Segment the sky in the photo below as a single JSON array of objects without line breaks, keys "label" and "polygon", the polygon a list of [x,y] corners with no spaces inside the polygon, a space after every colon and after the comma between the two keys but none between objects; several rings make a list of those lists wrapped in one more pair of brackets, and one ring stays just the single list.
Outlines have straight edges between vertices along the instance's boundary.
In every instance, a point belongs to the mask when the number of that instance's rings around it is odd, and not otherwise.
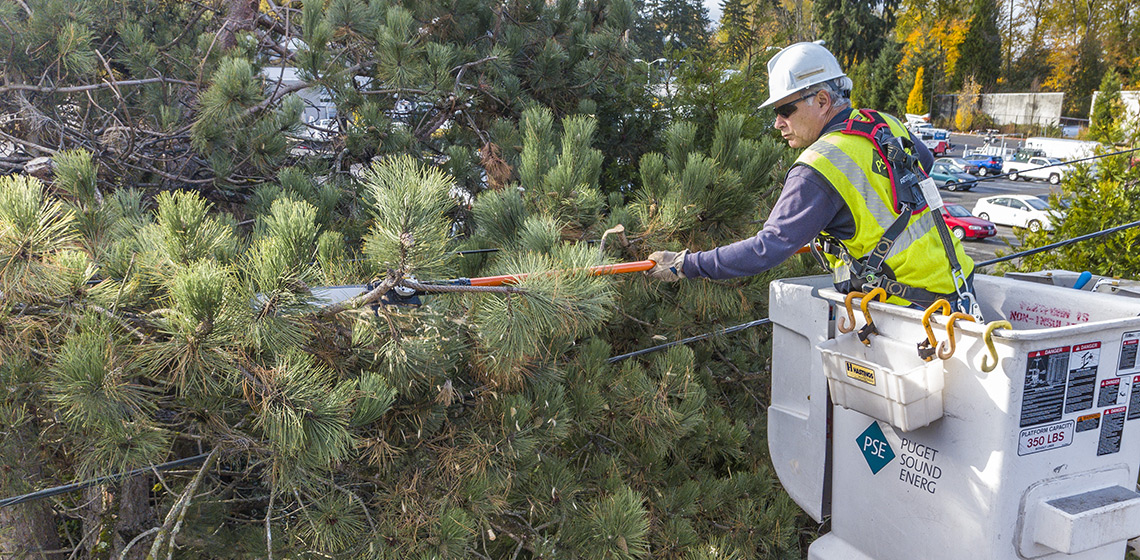
[{"label": "sky", "polygon": [[703,6],[707,9],[709,18],[714,28],[718,26],[722,12],[721,7],[721,0],[703,0]]}]

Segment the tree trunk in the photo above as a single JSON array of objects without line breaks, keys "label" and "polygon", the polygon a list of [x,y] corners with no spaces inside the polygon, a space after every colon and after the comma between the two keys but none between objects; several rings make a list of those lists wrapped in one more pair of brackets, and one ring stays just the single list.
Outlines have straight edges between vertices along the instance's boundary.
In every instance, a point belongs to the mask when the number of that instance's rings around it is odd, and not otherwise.
[{"label": "tree trunk", "polygon": [[[56,519],[48,500],[40,500],[0,509],[0,559],[46,558],[52,560],[68,558],[66,554],[41,554],[41,552],[59,550],[61,545],[58,535]],[[14,459],[10,471],[3,467],[4,475],[18,483],[5,486],[18,494],[34,490],[31,486],[42,479],[42,462],[38,454],[39,446],[35,444],[38,429],[34,423],[27,423],[22,427],[9,431],[13,440],[4,442],[7,453],[3,457]]]},{"label": "tree trunk", "polygon": [[[137,536],[157,524],[157,516],[149,503],[149,490],[151,477],[147,475],[138,475],[122,481],[118,485],[89,488],[85,493],[85,501],[90,505],[84,516],[84,535],[90,535],[83,544],[90,558],[118,560],[124,548]],[[126,557],[127,560],[140,560],[146,557],[149,543],[148,537],[133,545]]]},{"label": "tree trunk", "polygon": [[257,0],[227,0],[227,13],[224,25],[219,31],[217,38],[217,46],[223,50],[231,49],[236,43],[235,35],[238,31],[255,29],[259,4]]},{"label": "tree trunk", "polygon": [[0,558],[17,560],[45,558],[51,560],[62,560],[69,556],[65,553],[47,553],[61,549],[57,532],[56,521],[49,504],[43,500],[0,509]]}]

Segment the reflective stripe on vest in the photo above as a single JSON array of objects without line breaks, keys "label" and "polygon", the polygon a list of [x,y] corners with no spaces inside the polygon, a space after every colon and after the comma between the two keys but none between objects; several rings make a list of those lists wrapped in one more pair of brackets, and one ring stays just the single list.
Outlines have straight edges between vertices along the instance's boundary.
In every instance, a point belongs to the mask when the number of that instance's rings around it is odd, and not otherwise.
[{"label": "reflective stripe on vest", "polygon": [[[887,229],[899,214],[893,209],[893,192],[890,179],[872,171],[877,154],[869,139],[861,136],[833,131],[824,135],[801,154],[795,163],[809,166],[825,178],[839,193],[852,213],[855,223],[855,236],[841,241],[854,258],[862,259],[874,249]],[[933,292],[950,294],[955,291],[949,263],[930,211],[928,207],[912,218],[889,252],[886,261],[898,282]],[[965,277],[973,271],[973,262],[965,253],[958,239],[952,241]],[[881,114],[897,137],[909,134],[903,125],[889,115]],[[839,260],[832,257],[828,259],[837,270],[843,265]],[[893,303],[907,303],[902,298],[892,298]],[[849,118],[860,115],[854,109]]]}]

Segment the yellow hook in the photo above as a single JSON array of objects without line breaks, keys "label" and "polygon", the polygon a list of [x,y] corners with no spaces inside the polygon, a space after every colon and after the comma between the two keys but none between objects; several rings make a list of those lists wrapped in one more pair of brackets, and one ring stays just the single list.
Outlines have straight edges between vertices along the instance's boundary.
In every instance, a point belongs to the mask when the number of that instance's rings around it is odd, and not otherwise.
[{"label": "yellow hook", "polygon": [[847,294],[845,301],[846,310],[848,315],[847,320],[848,318],[849,325],[845,324],[844,317],[840,316],[837,328],[842,333],[847,333],[852,331],[855,326],[855,318],[853,308],[853,299],[857,297],[862,297],[866,295],[862,292],[857,291],[853,291]]},{"label": "yellow hook", "polygon": [[[949,316],[946,328],[948,336],[948,340],[939,345],[938,355],[940,359],[947,360],[956,352],[956,341],[954,332],[955,324],[958,320],[965,320],[971,322],[976,322],[975,318],[968,314],[959,312],[955,312]],[[947,349],[947,341],[950,344]]]},{"label": "yellow hook", "polygon": [[933,332],[930,322],[930,318],[936,311],[941,310],[943,316],[949,316],[952,312],[952,308],[946,299],[938,299],[929,307],[925,311],[922,319],[922,323],[927,335],[926,341],[920,342],[918,345],[919,356],[925,361],[929,361],[935,356],[935,348],[938,343]]},{"label": "yellow hook", "polygon": [[986,328],[984,334],[984,340],[990,354],[993,358],[993,363],[989,364],[987,361],[988,356],[983,356],[981,366],[981,370],[987,373],[992,371],[997,367],[998,363],[997,352],[993,342],[993,331],[999,328],[1012,329],[1011,322],[1002,320],[989,323]]},{"label": "yellow hook", "polygon": [[875,288],[863,298],[861,302],[861,307],[865,318],[866,324],[858,333],[860,341],[865,345],[870,345],[870,336],[873,334],[878,334],[877,328],[874,324],[867,307],[870,302],[877,298],[882,302],[886,302],[889,297],[883,288]]},{"label": "yellow hook", "polygon": [[869,303],[877,298],[881,302],[886,302],[889,297],[884,289],[880,287],[876,287],[863,298],[861,302],[861,308],[867,323],[871,325],[872,321],[867,307]]}]

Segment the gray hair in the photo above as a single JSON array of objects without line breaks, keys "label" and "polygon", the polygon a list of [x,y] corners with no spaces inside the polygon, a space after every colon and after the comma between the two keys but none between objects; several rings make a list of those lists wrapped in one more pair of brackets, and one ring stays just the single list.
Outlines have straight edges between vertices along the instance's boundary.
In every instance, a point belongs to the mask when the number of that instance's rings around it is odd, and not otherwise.
[{"label": "gray hair", "polygon": [[809,90],[809,94],[813,95],[821,90],[829,96],[832,105],[838,107],[850,106],[850,94],[852,86],[852,82],[850,78],[843,76],[812,86]]}]

